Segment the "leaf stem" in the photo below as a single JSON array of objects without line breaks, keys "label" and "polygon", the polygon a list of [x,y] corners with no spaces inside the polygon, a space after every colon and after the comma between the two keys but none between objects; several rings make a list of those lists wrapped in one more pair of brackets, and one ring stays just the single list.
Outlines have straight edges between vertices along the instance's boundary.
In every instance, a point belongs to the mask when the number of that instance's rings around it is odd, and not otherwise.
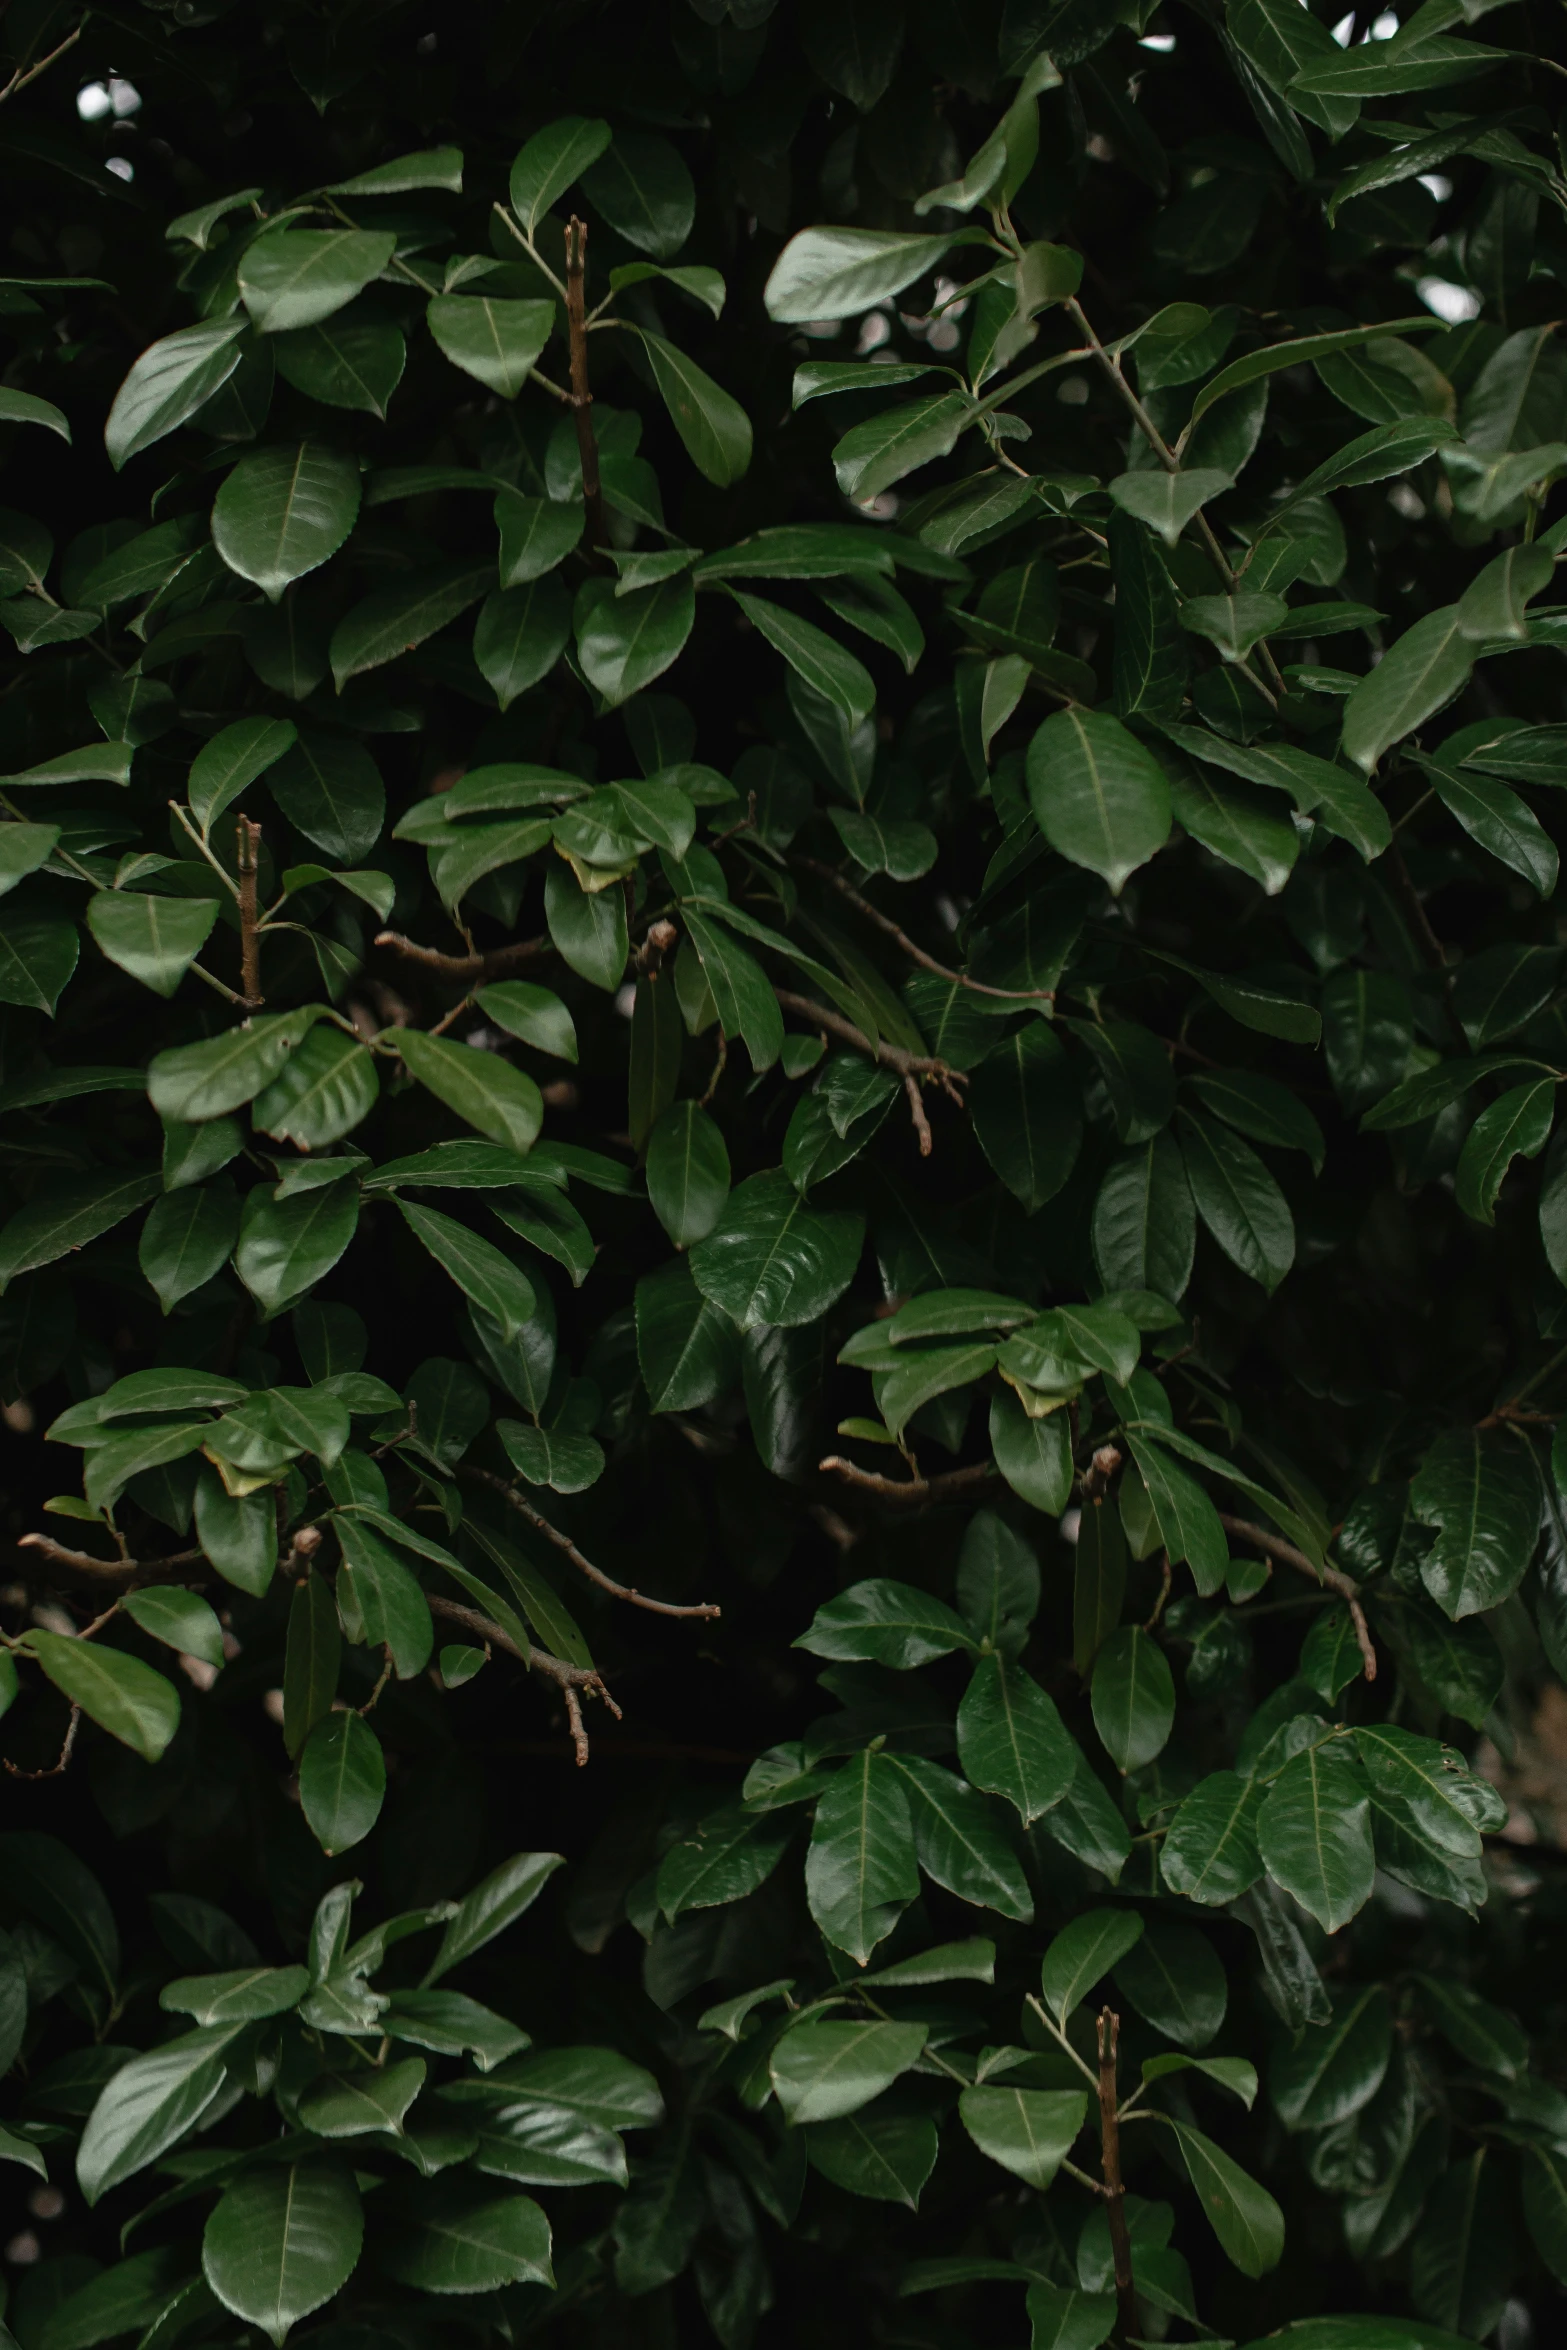
[{"label": "leaf stem", "polygon": [[1100,2112],[1101,2158],[1110,2232],[1120,2331],[1128,2342],[1138,2334],[1137,2306],[1120,2163],[1117,2070],[1119,2018],[1107,2005],[1097,2019],[1098,2070],[1097,2085]]},{"label": "leaf stem", "polygon": [[587,334],[585,304],[585,260],[588,225],[574,214],[566,227],[567,278],[565,291],[569,343],[571,403],[575,422],[581,468],[589,547],[594,550],[602,549],[607,537],[600,481],[598,452],[591,411],[592,401],[587,364]]}]

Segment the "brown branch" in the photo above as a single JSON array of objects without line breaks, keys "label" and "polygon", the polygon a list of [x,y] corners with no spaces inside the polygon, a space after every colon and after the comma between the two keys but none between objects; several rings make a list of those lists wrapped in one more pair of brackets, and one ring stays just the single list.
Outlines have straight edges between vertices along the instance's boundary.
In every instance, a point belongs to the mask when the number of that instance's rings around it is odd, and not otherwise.
[{"label": "brown branch", "polygon": [[874,1043],[849,1020],[806,998],[774,985],[774,994],[783,1009],[791,1010],[880,1065],[894,1070],[902,1080],[909,1100],[921,1156],[930,1156],[933,1141],[924,1103],[920,1079],[934,1082],[961,1108],[965,1100],[958,1088],[967,1082],[967,1075],[936,1057],[914,1054],[881,1038]]},{"label": "brown branch", "polygon": [[894,941],[908,957],[925,970],[968,991],[1005,1001],[1055,1001],[1055,989],[1026,990],[997,988],[976,981],[961,972],[948,968],[920,948],[897,924],[854,889],[842,874],[820,860],[799,854],[790,861],[822,878],[849,902],[862,916]]},{"label": "brown branch", "polygon": [[264,1002],[260,980],[259,918],[257,898],[257,884],[261,827],[242,814],[237,819],[237,869],[241,931],[242,991],[247,1010],[259,1009]]},{"label": "brown branch", "polygon": [[584,283],[587,224],[574,214],[566,227],[566,300],[570,364],[570,404],[574,417],[582,477],[589,548],[597,551],[607,539],[587,364],[587,336]]},{"label": "brown branch", "polygon": [[383,931],[375,937],[374,945],[387,948],[444,978],[460,981],[492,979],[550,951],[552,942],[546,937],[516,942],[497,949],[454,956],[422,945],[394,931]]},{"label": "brown branch", "polygon": [[39,1781],[63,1775],[70,1763],[81,1720],[81,1707],[72,1702],[69,1721],[57,1761],[51,1766],[36,1770],[23,1769],[8,1758],[2,1758],[5,1770],[12,1778],[25,1781]]},{"label": "brown branch", "polygon": [[895,1502],[915,1502],[924,1506],[990,1481],[997,1473],[991,1462],[979,1463],[928,1478],[895,1479],[862,1469],[842,1456],[828,1455],[817,1464],[821,1472],[835,1475],[856,1488]]},{"label": "brown branch", "polygon": [[1098,2074],[1098,2098],[1100,2113],[1101,2161],[1112,2250],[1119,2329],[1125,2340],[1131,2341],[1139,2331],[1129,2232],[1125,2212],[1125,2193],[1120,2166],[1117,2079],[1119,2017],[1106,2006],[1097,2018]]},{"label": "brown branch", "polygon": [[86,16],[56,48],[28,69],[18,68],[0,91],[0,104],[4,103],[48,69],[56,60],[74,46],[80,38],[87,21]]},{"label": "brown branch", "polygon": [[367,1717],[375,1708],[394,1670],[394,1658],[390,1646],[384,1646],[383,1651],[383,1666],[369,1697],[363,1705],[356,1710],[361,1719]]},{"label": "brown branch", "polygon": [[590,1581],[609,1595],[655,1614],[676,1618],[717,1618],[723,1612],[717,1603],[681,1605],[651,1598],[611,1578],[588,1559],[569,1538],[542,1515],[508,1481],[484,1469],[464,1467],[459,1474],[492,1487]]},{"label": "brown branch", "polygon": [[132,1584],[181,1579],[179,1571],[199,1562],[204,1575],[211,1570],[203,1552],[198,1548],[143,1563],[130,1558],[106,1559],[64,1546],[46,1534],[29,1533],[19,1537],[17,1547],[36,1549],[52,1562],[100,1580],[112,1580]]},{"label": "brown branch", "polygon": [[534,1646],[524,1650],[500,1627],[477,1610],[435,1594],[425,1594],[432,1613],[454,1623],[494,1647],[500,1648],[557,1685],[563,1695],[577,1766],[584,1767],[589,1759],[589,1746],[581,1711],[582,1691],[602,1702],[617,1721],[624,1717],[595,1669],[572,1665]]},{"label": "brown branch", "polygon": [[1308,1556],[1286,1540],[1257,1524],[1219,1511],[1219,1521],[1224,1530],[1250,1542],[1271,1557],[1289,1565],[1340,1596],[1348,1607],[1363,1662],[1363,1677],[1369,1682],[1377,1680],[1377,1658],[1355,1580],[1342,1571],[1326,1563],[1320,1570]]},{"label": "brown branch", "polygon": [[707,1087],[700,1100],[699,1107],[706,1109],[712,1101],[725,1072],[727,1062],[728,1042],[726,1033],[721,1024],[718,1029],[718,1047],[713,1070]]}]

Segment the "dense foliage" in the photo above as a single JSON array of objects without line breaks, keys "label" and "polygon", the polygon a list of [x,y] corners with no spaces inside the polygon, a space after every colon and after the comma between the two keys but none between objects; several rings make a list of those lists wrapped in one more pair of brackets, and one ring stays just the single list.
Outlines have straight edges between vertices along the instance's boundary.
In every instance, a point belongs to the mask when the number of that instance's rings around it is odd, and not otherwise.
[{"label": "dense foliage", "polygon": [[1409,15],[1242,0],[487,0],[453,15],[409,0],[11,0],[0,24],[0,335],[0,1334],[8,1556],[0,1603],[0,2159],[4,2350],[259,2344],[901,2345],[1286,2341],[1299,2350],[1521,2350],[1559,2338],[1567,2238],[1560,1750],[1567,1584],[1567,1130],[1551,1133],[1567,1035],[1556,891],[1567,757],[1552,485],[1567,473],[1565,42],[1541,9],[1431,0]]}]

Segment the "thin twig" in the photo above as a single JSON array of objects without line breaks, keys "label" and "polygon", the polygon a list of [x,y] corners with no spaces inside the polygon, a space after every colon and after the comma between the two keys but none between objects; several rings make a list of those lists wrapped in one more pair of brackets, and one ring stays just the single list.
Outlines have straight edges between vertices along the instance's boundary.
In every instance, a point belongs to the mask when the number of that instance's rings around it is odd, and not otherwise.
[{"label": "thin twig", "polygon": [[565,1534],[553,1525],[512,1485],[494,1473],[477,1468],[462,1468],[459,1474],[492,1487],[588,1579],[607,1594],[653,1613],[674,1618],[718,1618],[723,1611],[717,1603],[681,1605],[651,1598],[613,1579],[589,1560]]},{"label": "thin twig", "polygon": [[99,1579],[130,1583],[176,1579],[180,1570],[199,1563],[205,1573],[209,1567],[203,1552],[195,1548],[160,1559],[142,1562],[129,1558],[107,1559],[66,1547],[47,1534],[27,1533],[18,1538],[18,1547],[36,1549],[54,1563]]},{"label": "thin twig", "polygon": [[237,819],[237,871],[239,883],[239,909],[241,928],[242,988],[245,1004],[249,1010],[259,1009],[264,1001],[261,991],[257,888],[261,826],[241,814]]},{"label": "thin twig", "polygon": [[571,406],[575,423],[583,486],[588,545],[595,551],[607,541],[597,447],[592,417],[592,395],[588,380],[584,281],[587,223],[573,214],[566,232],[566,302],[570,362]]},{"label": "thin twig", "polygon": [[1098,2076],[1102,2168],[1105,2188],[1120,2330],[1128,2342],[1138,2334],[1138,2315],[1119,2151],[1117,2068],[1119,2018],[1107,2005],[1097,2018]]},{"label": "thin twig", "polygon": [[860,914],[893,940],[915,964],[944,980],[978,994],[1006,1001],[1055,1001],[1055,989],[1007,989],[988,986],[942,964],[911,940],[898,924],[855,890],[843,875],[824,862],[805,855],[795,855],[790,861],[824,880],[850,903]]},{"label": "thin twig", "polygon": [[36,1770],[25,1770],[7,1758],[2,1758],[5,1770],[12,1778],[25,1781],[39,1781],[62,1775],[69,1766],[81,1720],[81,1707],[72,1702],[69,1721],[57,1761],[51,1766]]},{"label": "thin twig", "polygon": [[958,1087],[967,1083],[967,1074],[933,1056],[915,1054],[882,1038],[874,1042],[846,1018],[809,999],[775,986],[773,992],[782,1007],[808,1019],[812,1024],[879,1064],[893,1070],[901,1078],[909,1100],[921,1155],[930,1156],[933,1138],[924,1106],[921,1079],[935,1083],[961,1108],[965,1100]]},{"label": "thin twig", "polygon": [[978,1463],[928,1478],[895,1479],[862,1469],[843,1456],[828,1455],[818,1463],[820,1472],[836,1475],[850,1485],[883,1499],[926,1505],[969,1490],[992,1479],[997,1474],[991,1462]]},{"label": "thin twig", "polygon": [[707,1087],[698,1106],[706,1109],[711,1103],[725,1072],[727,1062],[728,1042],[725,1030],[720,1023],[718,1030],[718,1047],[713,1070]]},{"label": "thin twig", "polygon": [[1266,1554],[1292,1566],[1343,1599],[1349,1610],[1363,1662],[1363,1677],[1369,1682],[1376,1681],[1378,1670],[1377,1657],[1360,1599],[1358,1585],[1343,1571],[1325,1563],[1321,1569],[1301,1550],[1268,1529],[1221,1511],[1217,1514],[1224,1530],[1252,1543]]},{"label": "thin twig", "polygon": [[495,978],[525,962],[548,953],[552,943],[547,937],[515,942],[497,949],[455,956],[421,945],[390,929],[377,934],[374,944],[391,950],[446,979],[469,981]]},{"label": "thin twig", "polygon": [[19,68],[0,91],[0,105],[32,82],[78,42],[88,20],[86,16],[54,50],[25,71]]},{"label": "thin twig", "polygon": [[394,1670],[394,1661],[391,1647],[386,1645],[383,1649],[383,1665],[378,1678],[366,1702],[356,1710],[361,1719],[367,1717],[377,1704]]},{"label": "thin twig", "polygon": [[477,1610],[435,1594],[425,1594],[432,1613],[454,1623],[494,1647],[499,1648],[558,1686],[564,1699],[577,1766],[584,1767],[589,1759],[589,1745],[582,1717],[580,1698],[583,1692],[602,1701],[616,1720],[624,1718],[596,1669],[572,1665],[546,1651],[529,1646],[525,1651],[500,1627]]}]

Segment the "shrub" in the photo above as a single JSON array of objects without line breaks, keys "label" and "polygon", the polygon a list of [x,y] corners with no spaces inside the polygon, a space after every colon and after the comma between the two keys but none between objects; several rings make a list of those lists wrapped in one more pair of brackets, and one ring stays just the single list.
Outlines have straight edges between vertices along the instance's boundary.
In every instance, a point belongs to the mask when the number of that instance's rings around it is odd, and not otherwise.
[{"label": "shrub", "polygon": [[9,199],[0,753],[0,1369],[11,1428],[0,1959],[9,2349],[473,2342],[913,2344],[1284,2339],[1298,2350],[1432,2350],[1549,2340],[1567,2248],[1551,1732],[1566,1658],[1567,1157],[1551,1123],[1567,1052],[1555,895],[1567,746],[1551,485],[1567,470],[1559,60],[1533,14],[1430,0],[1404,23],[1272,0],[690,0],[470,7],[11,0],[0,153]]}]

